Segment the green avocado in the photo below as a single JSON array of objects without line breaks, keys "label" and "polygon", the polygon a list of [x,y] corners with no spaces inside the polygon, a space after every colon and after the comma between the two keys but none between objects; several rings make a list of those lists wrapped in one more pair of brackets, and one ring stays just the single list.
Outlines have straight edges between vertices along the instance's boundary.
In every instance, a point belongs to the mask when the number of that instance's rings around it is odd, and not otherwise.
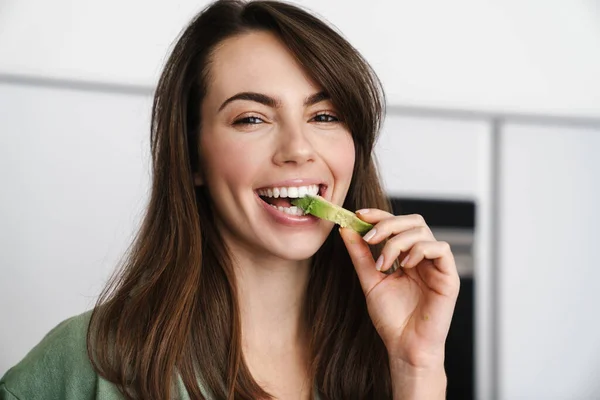
[{"label": "green avocado", "polygon": [[324,219],[335,223],[343,227],[348,227],[358,232],[361,236],[367,233],[374,226],[360,219],[352,212],[329,202],[320,196],[309,196],[311,195],[300,198],[290,199],[291,204],[301,208],[306,214],[310,214],[322,219]]}]

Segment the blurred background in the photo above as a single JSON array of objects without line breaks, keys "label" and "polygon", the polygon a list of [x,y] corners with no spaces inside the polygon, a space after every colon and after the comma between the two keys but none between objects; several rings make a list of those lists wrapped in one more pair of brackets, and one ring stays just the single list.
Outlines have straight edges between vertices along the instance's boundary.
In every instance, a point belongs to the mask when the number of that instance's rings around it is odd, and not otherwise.
[{"label": "blurred background", "polygon": [[[600,399],[600,270],[597,252],[600,246],[600,2],[596,0],[381,1],[299,0],[294,3],[307,7],[333,23],[363,54],[381,78],[387,94],[388,110],[377,152],[386,189],[398,213],[422,212],[439,238],[453,245],[462,279],[462,289],[447,346],[448,399]],[[57,322],[91,308],[99,292],[133,237],[146,204],[149,185],[149,116],[154,85],[172,43],[186,23],[209,2],[201,0],[144,1],[140,0],[74,1],[0,0],[0,375],[21,359]]]}]

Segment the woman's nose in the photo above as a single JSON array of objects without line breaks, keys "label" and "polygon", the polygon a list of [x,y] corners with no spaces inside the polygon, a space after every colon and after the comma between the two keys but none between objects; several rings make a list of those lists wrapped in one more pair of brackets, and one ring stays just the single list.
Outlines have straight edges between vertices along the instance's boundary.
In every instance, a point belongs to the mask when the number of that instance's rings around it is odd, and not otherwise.
[{"label": "woman's nose", "polygon": [[277,145],[273,159],[276,165],[281,165],[293,163],[296,164],[302,164],[307,162],[314,161],[315,155],[315,150],[312,143],[307,136],[307,131],[300,126],[285,126],[278,132]]}]

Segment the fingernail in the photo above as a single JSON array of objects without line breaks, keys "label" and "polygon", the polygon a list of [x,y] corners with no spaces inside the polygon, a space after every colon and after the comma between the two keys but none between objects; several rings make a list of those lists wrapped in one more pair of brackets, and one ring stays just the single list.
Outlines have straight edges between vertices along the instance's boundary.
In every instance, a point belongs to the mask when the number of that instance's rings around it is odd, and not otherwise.
[{"label": "fingernail", "polygon": [[408,262],[409,258],[410,255],[408,255],[401,261],[400,266],[403,267],[404,267],[407,262]]},{"label": "fingernail", "polygon": [[363,236],[363,239],[367,242],[374,237],[377,232],[375,228],[373,228]]},{"label": "fingernail", "polygon": [[369,209],[361,209],[357,211],[356,212],[356,213],[363,214],[365,214],[369,212]]},{"label": "fingernail", "polygon": [[377,271],[381,271],[381,269],[383,265],[384,259],[383,255],[380,255],[377,261],[375,266]]}]

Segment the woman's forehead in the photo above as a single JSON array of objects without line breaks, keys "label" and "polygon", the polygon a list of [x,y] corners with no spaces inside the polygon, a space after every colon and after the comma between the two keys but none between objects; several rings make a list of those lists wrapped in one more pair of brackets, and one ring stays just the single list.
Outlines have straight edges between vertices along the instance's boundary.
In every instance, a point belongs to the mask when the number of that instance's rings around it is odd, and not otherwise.
[{"label": "woman's forehead", "polygon": [[250,32],[227,39],[213,52],[210,64],[208,94],[214,101],[223,100],[239,92],[253,92],[264,93],[276,98],[280,98],[284,103],[289,97],[305,98],[321,90],[305,72],[285,45],[273,34],[266,32]]}]

